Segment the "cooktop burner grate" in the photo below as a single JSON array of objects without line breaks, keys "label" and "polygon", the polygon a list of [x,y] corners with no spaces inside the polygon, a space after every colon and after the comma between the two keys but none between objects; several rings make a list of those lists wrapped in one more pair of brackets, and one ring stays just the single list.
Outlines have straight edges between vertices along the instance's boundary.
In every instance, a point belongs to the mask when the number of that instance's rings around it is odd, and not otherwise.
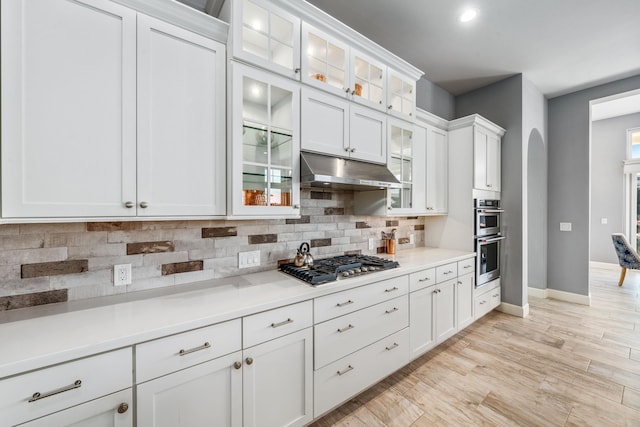
[{"label": "cooktop burner grate", "polygon": [[342,278],[353,277],[394,268],[399,267],[399,262],[375,256],[355,254],[356,255],[345,255],[316,260],[315,259],[313,267],[296,267],[293,263],[283,264],[280,268],[282,271],[314,285],[326,283]]}]

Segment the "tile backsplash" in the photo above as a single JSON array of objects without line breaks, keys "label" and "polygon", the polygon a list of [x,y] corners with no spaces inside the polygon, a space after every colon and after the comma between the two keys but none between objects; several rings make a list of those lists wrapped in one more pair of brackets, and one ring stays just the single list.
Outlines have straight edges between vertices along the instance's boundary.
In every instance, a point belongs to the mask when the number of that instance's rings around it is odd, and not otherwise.
[{"label": "tile backsplash", "polygon": [[[352,214],[353,193],[349,191],[324,192],[311,190],[302,190],[300,219],[195,221],[151,221],[0,225],[0,311],[55,302],[68,301],[195,282],[277,268],[279,261],[292,259],[302,241],[309,241],[314,257],[319,258],[346,253],[384,253],[381,232],[397,228],[398,250],[424,246],[424,219],[420,217],[405,217],[395,218],[356,216]],[[132,264],[132,285],[113,287],[113,266],[117,264]],[[261,266],[238,270],[238,252],[260,250]],[[375,238],[375,250],[369,251],[368,238]],[[412,244],[408,243],[411,233],[416,241]]]}]

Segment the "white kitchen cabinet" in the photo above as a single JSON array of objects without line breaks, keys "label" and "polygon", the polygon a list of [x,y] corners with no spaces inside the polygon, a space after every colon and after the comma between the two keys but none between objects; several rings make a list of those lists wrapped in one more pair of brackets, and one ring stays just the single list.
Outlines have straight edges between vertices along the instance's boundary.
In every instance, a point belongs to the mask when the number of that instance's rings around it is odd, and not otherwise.
[{"label": "white kitchen cabinet", "polygon": [[170,427],[188,427],[211,426],[214,419],[216,425],[238,427],[242,426],[242,352],[237,352],[169,374],[141,384],[137,385],[137,426]]},{"label": "white kitchen cabinet", "polygon": [[231,119],[231,137],[229,141],[229,169],[230,173],[228,197],[233,216],[242,217],[276,217],[300,215],[299,157],[300,143],[300,93],[299,84],[283,77],[232,61],[230,66],[232,82],[231,86],[232,94],[229,98]]},{"label": "white kitchen cabinet", "polygon": [[[411,350],[412,360],[452,336],[458,331],[457,316],[458,293],[457,282],[454,271],[452,279],[447,277],[438,279],[438,269],[443,274],[453,270],[449,267],[455,263],[412,274],[411,282],[417,290],[410,293],[410,318]],[[435,280],[437,283],[424,287],[424,283],[431,283]]]},{"label": "white kitchen cabinet", "polygon": [[136,210],[125,207],[125,201],[136,201],[136,12],[107,0],[3,0],[1,4],[2,98],[2,217],[9,218],[84,217],[99,216],[134,216]]},{"label": "white kitchen cabinet", "polygon": [[77,427],[133,427],[133,398],[131,388],[102,397],[38,419],[19,425],[22,427],[49,427],[54,426]]},{"label": "white kitchen cabinet", "polygon": [[352,100],[368,107],[381,111],[386,111],[387,92],[385,89],[387,72],[387,68],[383,63],[364,53],[352,48],[350,52],[351,80],[350,86],[351,90]]},{"label": "white kitchen cabinet", "polygon": [[426,128],[426,182],[425,199],[426,213],[432,215],[439,215],[446,214],[448,210],[448,155],[447,132],[437,128],[430,126]]},{"label": "white kitchen cabinet", "polygon": [[302,25],[301,50],[301,81],[307,84],[326,91],[343,98],[350,98],[350,49],[347,44],[303,21]]},{"label": "white kitchen cabinet", "polygon": [[224,96],[225,90],[224,45],[109,1],[97,0],[56,0],[36,1],[10,0],[2,3],[2,217],[7,218],[80,218],[150,216],[216,216],[225,214],[224,162],[225,126]]},{"label": "white kitchen cabinet", "polygon": [[473,135],[474,143],[474,188],[481,190],[495,191],[497,192],[501,191],[501,141],[499,136],[492,132],[479,126],[475,126]]},{"label": "white kitchen cabinet", "polygon": [[387,93],[387,107],[389,114],[393,115],[400,118],[413,121],[415,119],[416,107],[416,81],[390,68],[388,72]]},{"label": "white kitchen cabinet", "polygon": [[378,163],[385,163],[387,154],[387,118],[385,114],[353,104],[346,100],[309,87],[302,87],[301,94],[302,149],[309,151]]},{"label": "white kitchen cabinet", "polygon": [[500,280],[499,278],[475,289],[474,308],[475,311],[474,316],[476,320],[490,312],[501,304],[501,293]]},{"label": "white kitchen cabinet", "polygon": [[474,322],[474,282],[475,284],[474,274],[467,274],[458,277],[456,285],[456,314],[457,318],[456,322],[458,331],[463,329]]},{"label": "white kitchen cabinet", "polygon": [[139,216],[222,215],[226,214],[225,95],[225,45],[164,22],[139,14],[138,21],[138,138],[137,203]]},{"label": "white kitchen cabinet", "polygon": [[[130,389],[132,385],[132,348],[125,348],[48,367],[0,380],[0,412],[3,425],[15,425],[73,407],[119,391]],[[100,418],[102,413],[111,411],[101,404],[94,407],[90,406],[77,410],[72,417]],[[125,403],[131,406],[131,399],[117,403]]]},{"label": "white kitchen cabinet", "polygon": [[313,329],[307,328],[243,350],[243,427],[263,427],[302,426],[311,422],[313,418],[313,353],[312,349]]},{"label": "white kitchen cabinet", "polygon": [[300,18],[267,0],[234,0],[225,2],[219,17],[231,23],[230,51],[232,56],[293,79],[300,80],[300,30],[301,22]]}]

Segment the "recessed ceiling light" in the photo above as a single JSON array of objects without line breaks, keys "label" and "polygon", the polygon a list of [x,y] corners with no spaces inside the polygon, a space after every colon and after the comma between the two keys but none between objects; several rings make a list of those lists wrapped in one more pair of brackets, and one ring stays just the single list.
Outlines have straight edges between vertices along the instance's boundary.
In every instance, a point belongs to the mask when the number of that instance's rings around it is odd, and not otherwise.
[{"label": "recessed ceiling light", "polygon": [[478,12],[474,9],[467,9],[461,14],[459,18],[460,22],[468,22],[476,18]]}]

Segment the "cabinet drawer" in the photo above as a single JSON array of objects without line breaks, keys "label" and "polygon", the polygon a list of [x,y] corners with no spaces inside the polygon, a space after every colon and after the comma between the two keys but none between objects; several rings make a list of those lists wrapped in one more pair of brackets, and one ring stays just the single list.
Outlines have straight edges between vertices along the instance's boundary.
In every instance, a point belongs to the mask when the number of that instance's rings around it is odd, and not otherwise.
[{"label": "cabinet drawer", "polygon": [[458,275],[462,275],[470,273],[475,271],[475,258],[468,258],[457,263],[457,269]]},{"label": "cabinet drawer", "polygon": [[326,366],[314,372],[314,417],[317,417],[340,404],[369,386],[387,376],[408,363],[410,358],[409,343],[409,329],[406,328],[396,333]]},{"label": "cabinet drawer", "polygon": [[275,309],[249,316],[243,318],[243,348],[247,348],[311,326],[313,325],[312,300],[303,302]]},{"label": "cabinet drawer", "polygon": [[409,279],[407,275],[382,281],[318,298],[314,299],[314,313],[315,323],[319,323],[336,317],[356,311],[361,309],[408,293],[409,283]]},{"label": "cabinet drawer", "polygon": [[499,279],[498,279],[476,290],[475,303],[475,319],[478,319],[491,311],[501,304],[501,291]]},{"label": "cabinet drawer", "polygon": [[132,356],[131,347],[111,352],[82,359],[16,376],[0,381],[0,410],[3,425],[13,425],[43,416],[132,386]]},{"label": "cabinet drawer", "polygon": [[427,269],[414,273],[410,274],[409,279],[410,284],[409,286],[411,292],[418,290],[423,289],[436,283],[436,268]]},{"label": "cabinet drawer", "polygon": [[438,283],[455,278],[458,273],[457,267],[457,263],[455,262],[436,267],[436,282]]},{"label": "cabinet drawer", "polygon": [[241,349],[241,319],[230,321],[174,335],[137,345],[136,350],[136,383],[141,383],[160,376],[176,371],[237,351]]},{"label": "cabinet drawer", "polygon": [[314,353],[315,369],[322,367],[346,355],[354,352],[380,339],[408,326],[409,311],[408,306],[408,295],[399,297],[338,318],[314,326]]}]

